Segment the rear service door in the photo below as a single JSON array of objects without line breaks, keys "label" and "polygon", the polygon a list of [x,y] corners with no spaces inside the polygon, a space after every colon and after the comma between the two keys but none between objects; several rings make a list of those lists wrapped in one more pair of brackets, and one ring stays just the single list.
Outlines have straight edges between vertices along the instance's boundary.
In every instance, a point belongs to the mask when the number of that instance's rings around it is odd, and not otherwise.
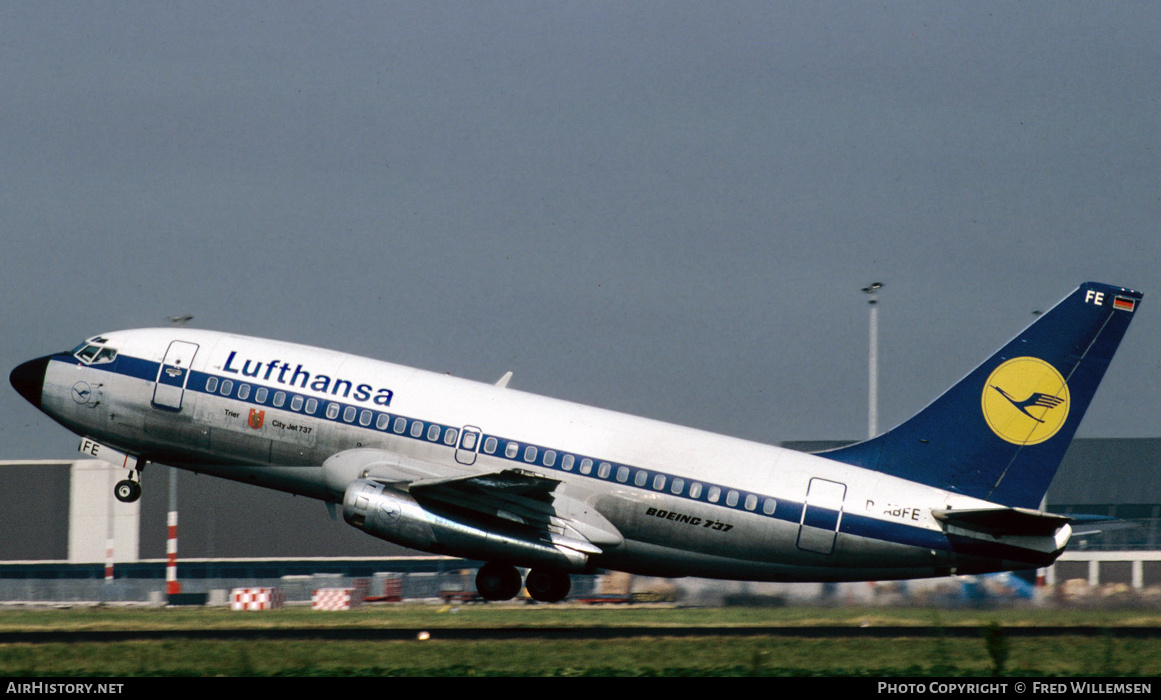
[{"label": "rear service door", "polygon": [[843,504],[845,497],[846,486],[840,483],[814,477],[809,483],[806,501],[802,514],[798,542],[799,548],[823,554],[829,554],[833,551],[835,539],[841,523]]}]

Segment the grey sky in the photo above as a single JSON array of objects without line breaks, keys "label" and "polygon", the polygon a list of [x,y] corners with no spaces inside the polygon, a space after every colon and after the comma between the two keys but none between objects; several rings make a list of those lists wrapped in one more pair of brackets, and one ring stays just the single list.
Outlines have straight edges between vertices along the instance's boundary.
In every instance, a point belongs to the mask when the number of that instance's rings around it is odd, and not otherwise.
[{"label": "grey sky", "polygon": [[[1155,3],[661,3],[597,2],[355,3],[1,3],[0,7],[0,271],[6,329],[0,360],[5,369],[112,329],[160,325],[172,314],[194,314],[194,325],[314,344],[491,382],[511,368],[517,388],[763,441],[861,437],[866,425],[866,305],[859,288],[882,280],[882,428],[907,418],[1084,279],[1141,288],[1147,298],[1080,432],[1099,437],[1161,435],[1159,368],[1161,221],[1161,7]],[[77,442],[9,389],[0,393],[0,452],[5,458],[72,457]]]}]

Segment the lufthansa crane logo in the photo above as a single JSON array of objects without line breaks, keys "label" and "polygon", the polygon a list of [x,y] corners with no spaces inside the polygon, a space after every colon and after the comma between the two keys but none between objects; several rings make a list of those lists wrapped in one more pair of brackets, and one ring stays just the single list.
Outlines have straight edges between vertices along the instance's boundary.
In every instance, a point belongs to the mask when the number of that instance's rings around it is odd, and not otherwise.
[{"label": "lufthansa crane logo", "polygon": [[1019,445],[1034,445],[1048,440],[1058,432],[1068,417],[1070,402],[1069,388],[1062,375],[1049,363],[1037,358],[1025,356],[1006,361],[994,370],[985,383],[981,397],[982,411],[988,425],[995,434],[1007,442]]},{"label": "lufthansa crane logo", "polygon": [[388,524],[392,524],[398,521],[401,516],[401,509],[398,504],[389,501],[385,501],[379,504],[377,515],[379,519]]},{"label": "lufthansa crane logo", "polygon": [[82,381],[74,384],[71,394],[74,401],[79,404],[85,404],[92,398],[92,391],[90,385]]}]

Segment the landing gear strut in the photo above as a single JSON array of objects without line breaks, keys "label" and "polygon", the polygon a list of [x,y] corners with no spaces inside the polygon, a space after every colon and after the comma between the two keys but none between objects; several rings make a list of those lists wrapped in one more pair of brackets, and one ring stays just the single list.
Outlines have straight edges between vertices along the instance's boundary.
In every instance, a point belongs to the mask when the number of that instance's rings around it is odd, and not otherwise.
[{"label": "landing gear strut", "polygon": [[509,600],[519,593],[521,586],[521,576],[516,567],[510,565],[497,563],[487,563],[479,569],[476,578],[477,593],[486,600],[493,601]]},{"label": "landing gear strut", "polygon": [[571,589],[571,581],[568,574],[557,570],[533,568],[528,574],[524,583],[529,596],[538,601],[551,603],[560,601],[566,598]]},{"label": "landing gear strut", "polygon": [[117,499],[122,502],[129,503],[137,501],[141,496],[142,492],[142,488],[140,484],[141,473],[146,462],[141,461],[138,467],[131,470],[129,478],[119,481],[114,488],[114,494]]},{"label": "landing gear strut", "polygon": [[[485,565],[479,569],[476,579],[476,588],[480,596],[489,601],[509,600],[518,594],[522,584],[520,572],[512,565],[493,562]],[[533,568],[528,574],[523,584],[532,599],[542,602],[558,602],[566,598],[571,589],[571,580],[568,574],[554,569],[542,568]]]},{"label": "landing gear strut", "polygon": [[117,499],[122,502],[128,503],[137,501],[141,497],[142,490],[139,482],[128,479],[119,481],[115,486],[114,494]]}]

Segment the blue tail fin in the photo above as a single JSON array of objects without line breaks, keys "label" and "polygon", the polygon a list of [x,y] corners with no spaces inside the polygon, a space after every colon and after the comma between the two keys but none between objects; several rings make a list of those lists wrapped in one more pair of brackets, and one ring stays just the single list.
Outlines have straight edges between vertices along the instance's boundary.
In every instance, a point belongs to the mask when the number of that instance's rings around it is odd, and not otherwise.
[{"label": "blue tail fin", "polygon": [[1033,323],[1027,329],[918,414],[891,431],[867,441],[819,454],[824,457],[1009,506],[1037,509],[1142,298],[1142,293],[1103,284],[1085,283]]}]

